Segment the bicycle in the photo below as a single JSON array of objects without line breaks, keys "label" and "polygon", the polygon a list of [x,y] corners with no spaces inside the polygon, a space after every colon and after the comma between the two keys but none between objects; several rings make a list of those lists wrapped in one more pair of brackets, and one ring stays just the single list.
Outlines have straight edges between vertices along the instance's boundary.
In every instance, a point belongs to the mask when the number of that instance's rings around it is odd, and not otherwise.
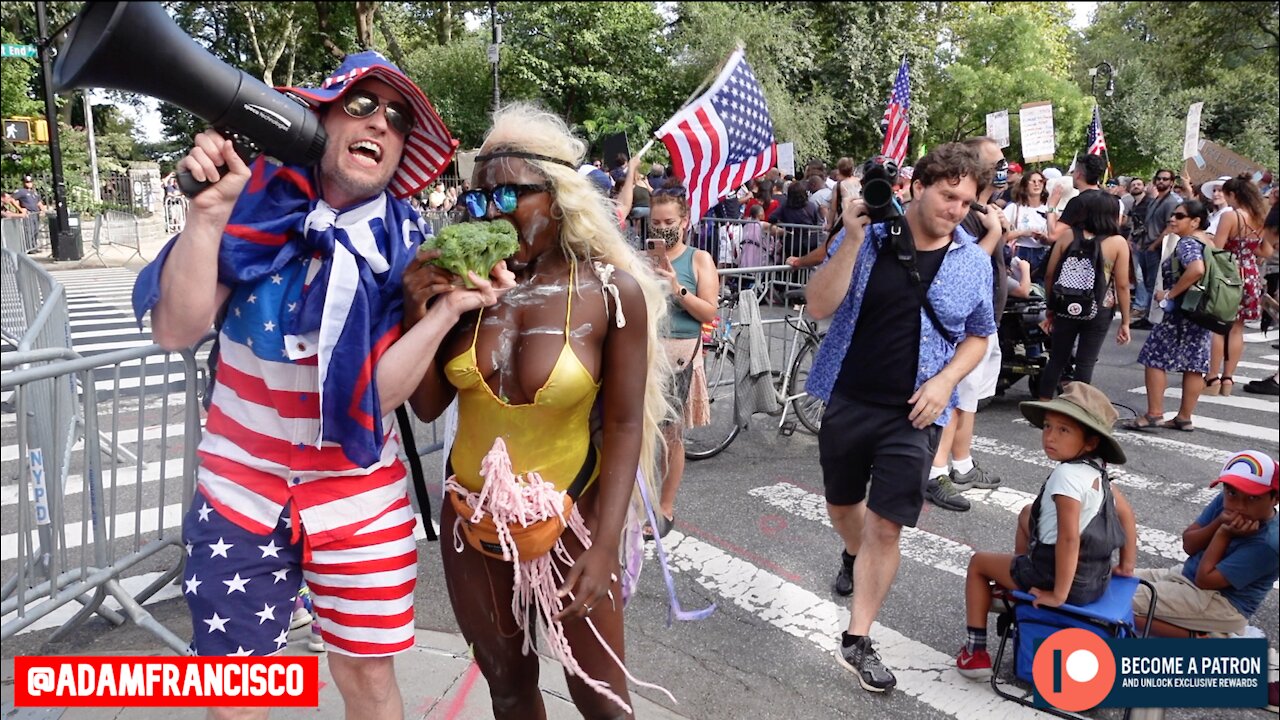
[{"label": "bicycle", "polygon": [[[712,458],[728,447],[742,430],[736,419],[738,408],[738,388],[735,364],[735,330],[741,331],[741,327],[732,321],[738,303],[738,295],[732,295],[721,300],[720,320],[704,343],[704,361],[712,422],[705,426],[685,428],[685,457],[691,461]],[[762,324],[786,323],[792,330],[789,350],[783,365],[787,371],[773,371],[772,380],[781,408],[775,415],[779,417],[779,432],[787,437],[794,432],[795,423],[787,420],[788,411],[793,412],[801,425],[814,434],[819,432],[825,404],[803,391],[814,357],[825,333],[819,331],[817,322],[805,317],[802,290],[787,293],[788,302],[797,301],[792,306],[798,313],[778,319],[762,320]]]}]

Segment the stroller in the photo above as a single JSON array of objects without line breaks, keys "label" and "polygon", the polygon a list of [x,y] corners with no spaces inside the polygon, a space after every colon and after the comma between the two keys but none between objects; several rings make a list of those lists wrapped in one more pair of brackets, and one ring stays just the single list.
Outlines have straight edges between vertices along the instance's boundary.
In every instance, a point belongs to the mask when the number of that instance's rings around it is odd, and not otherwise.
[{"label": "stroller", "polygon": [[998,335],[1002,355],[1000,373],[997,385],[997,395],[1001,395],[1024,376],[1028,378],[1028,390],[1033,397],[1038,395],[1040,375],[1047,362],[1050,348],[1050,337],[1039,327],[1047,307],[1046,299],[1034,292],[1030,298],[1009,298],[1001,318]]}]

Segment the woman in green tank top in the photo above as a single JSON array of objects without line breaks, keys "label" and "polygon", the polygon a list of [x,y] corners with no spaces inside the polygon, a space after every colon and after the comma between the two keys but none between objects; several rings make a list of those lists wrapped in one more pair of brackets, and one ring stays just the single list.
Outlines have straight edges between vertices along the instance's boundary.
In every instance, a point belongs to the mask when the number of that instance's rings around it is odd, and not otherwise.
[{"label": "woman in green tank top", "polygon": [[720,285],[714,260],[709,253],[689,246],[684,240],[690,226],[689,210],[683,195],[653,194],[650,204],[650,237],[646,241],[646,249],[658,275],[669,283],[671,309],[669,326],[662,341],[674,373],[670,400],[677,416],[677,420],[664,426],[663,431],[667,446],[667,456],[659,506],[659,527],[645,534],[665,536],[674,524],[674,506],[685,463],[683,437],[683,427],[708,424],[710,415],[705,374],[702,368],[701,324],[711,322],[716,318]]}]

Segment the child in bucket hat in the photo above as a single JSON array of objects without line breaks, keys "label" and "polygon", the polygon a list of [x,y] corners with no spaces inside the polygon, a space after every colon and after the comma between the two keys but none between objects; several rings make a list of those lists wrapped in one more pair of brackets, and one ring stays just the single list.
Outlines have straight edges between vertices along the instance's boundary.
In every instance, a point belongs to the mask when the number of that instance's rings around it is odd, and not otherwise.
[{"label": "child in bucket hat", "polygon": [[[966,677],[983,681],[991,677],[992,663],[986,648],[986,625],[994,589],[1018,589],[1033,594],[1037,606],[1081,605],[1092,602],[1104,593],[1112,573],[1132,575],[1137,558],[1136,521],[1128,501],[1108,482],[1107,465],[1125,463],[1125,454],[1111,432],[1117,414],[1106,395],[1088,383],[1068,382],[1062,395],[1051,401],[1023,402],[1020,407],[1024,416],[1042,431],[1042,446],[1047,457],[1059,463],[1042,487],[1034,502],[1020,513],[1014,555],[978,551],[970,560],[966,581],[966,642],[957,656],[957,670]],[[1068,547],[1078,548],[1069,564],[1075,568],[1069,578],[1057,575],[1058,551],[1069,552]],[[1113,570],[1112,555],[1119,548],[1120,562]]]},{"label": "child in bucket hat", "polygon": [[[1179,638],[1241,634],[1280,575],[1277,506],[1280,484],[1276,461],[1264,452],[1246,449],[1230,457],[1210,486],[1222,489],[1183,533],[1184,547],[1190,555],[1184,564],[1165,569],[1140,569],[1134,574],[1151,582],[1157,588],[1157,600],[1150,631],[1152,635]],[[1142,586],[1132,602],[1140,626],[1145,623],[1150,596]]]}]

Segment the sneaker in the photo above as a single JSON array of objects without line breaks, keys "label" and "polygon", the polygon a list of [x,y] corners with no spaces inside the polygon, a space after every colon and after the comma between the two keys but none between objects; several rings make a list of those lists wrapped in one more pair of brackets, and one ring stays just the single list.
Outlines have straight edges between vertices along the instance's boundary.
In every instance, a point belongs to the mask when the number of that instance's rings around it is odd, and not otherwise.
[{"label": "sneaker", "polygon": [[968,499],[964,498],[956,488],[949,476],[941,475],[930,479],[926,487],[925,496],[931,503],[943,509],[958,512],[966,512],[972,507]]},{"label": "sneaker", "polygon": [[869,637],[864,637],[849,647],[844,647],[842,643],[837,652],[837,658],[844,667],[855,673],[861,686],[870,692],[884,692],[896,686],[896,678],[883,664]]},{"label": "sneaker", "polygon": [[851,596],[853,589],[852,568],[847,566],[841,561],[839,570],[832,587],[833,591],[838,595],[845,597]]},{"label": "sneaker", "polygon": [[313,618],[310,612],[304,607],[296,607],[290,619],[289,630],[291,631],[313,623]]},{"label": "sneaker", "polygon": [[1144,317],[1130,323],[1130,330],[1151,330],[1154,326],[1149,319]]},{"label": "sneaker", "polygon": [[307,641],[307,647],[311,652],[322,653],[326,651],[326,646],[317,626],[313,622]]},{"label": "sneaker", "polygon": [[1245,392],[1262,395],[1274,396],[1280,396],[1280,385],[1274,376],[1265,379],[1252,381],[1246,384],[1244,388]]},{"label": "sneaker", "polygon": [[984,649],[969,653],[966,647],[962,647],[956,659],[957,670],[963,676],[969,679],[983,681],[990,679],[992,672],[992,662],[988,652]]},{"label": "sneaker", "polygon": [[992,489],[1001,486],[1001,478],[983,469],[975,461],[972,469],[965,473],[957,473],[952,469],[951,480],[955,488],[962,490],[973,488],[984,489]]}]

